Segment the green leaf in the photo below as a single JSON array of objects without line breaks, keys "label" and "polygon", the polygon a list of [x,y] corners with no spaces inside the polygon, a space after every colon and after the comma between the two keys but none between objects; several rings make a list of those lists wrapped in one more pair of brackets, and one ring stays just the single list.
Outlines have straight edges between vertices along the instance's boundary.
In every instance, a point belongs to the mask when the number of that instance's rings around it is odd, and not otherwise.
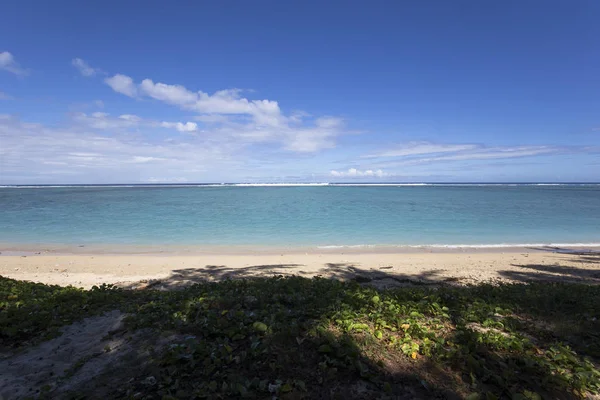
[{"label": "green leaf", "polygon": [[385,382],[383,388],[385,392],[389,394],[392,393],[392,388],[389,382]]},{"label": "green leaf", "polygon": [[283,393],[287,393],[291,391],[292,390],[292,386],[289,384],[288,383],[284,384],[281,388],[281,390]]},{"label": "green leaf", "polygon": [[350,330],[360,331],[365,330],[366,330],[370,327],[367,324],[363,323],[355,323],[350,326]]},{"label": "green leaf", "polygon": [[208,385],[209,390],[214,392],[215,391],[216,391],[218,386],[216,381],[211,381]]},{"label": "green leaf", "polygon": [[266,380],[261,380],[259,383],[259,388],[262,392],[263,391],[267,390],[268,385],[268,381]]},{"label": "green leaf", "polygon": [[259,321],[255,322],[252,325],[255,330],[259,332],[265,332],[268,330],[268,326],[262,322],[257,322]]},{"label": "green leaf", "polygon": [[248,391],[244,385],[240,384],[238,384],[237,387],[237,389],[239,393],[242,397],[245,397],[248,393]]},{"label": "green leaf", "polygon": [[523,393],[526,398],[530,400],[540,400],[542,399],[540,395],[537,393],[526,390]]},{"label": "green leaf", "polygon": [[318,352],[323,353],[331,353],[332,350],[330,346],[326,344],[322,344],[318,349]]},{"label": "green leaf", "polygon": [[306,392],[307,391],[305,382],[302,380],[295,380],[294,382],[295,386],[296,386],[301,389],[301,390]]}]

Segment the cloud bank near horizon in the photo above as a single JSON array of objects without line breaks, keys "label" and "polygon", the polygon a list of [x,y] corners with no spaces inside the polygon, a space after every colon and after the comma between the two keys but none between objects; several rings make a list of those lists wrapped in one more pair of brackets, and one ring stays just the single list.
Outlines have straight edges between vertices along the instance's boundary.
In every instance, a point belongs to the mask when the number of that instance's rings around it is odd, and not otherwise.
[{"label": "cloud bank near horizon", "polygon": [[[288,181],[370,180],[374,181],[455,179],[470,168],[495,163],[500,169],[501,163],[571,155],[594,155],[600,153],[599,146],[515,145],[496,145],[408,140],[394,144],[377,142],[367,147],[352,137],[368,136],[373,133],[354,131],[348,128],[348,121],[338,116],[314,115],[301,111],[286,112],[277,100],[249,98],[251,92],[235,88],[223,89],[210,93],[175,83],[158,82],[150,78],[137,79],[121,73],[110,74],[80,58],[74,58],[70,62],[81,78],[109,89],[121,98],[118,103],[108,97],[94,100],[85,105],[86,111],[65,110],[61,123],[52,123],[14,114],[0,114],[0,183],[50,182],[145,182]],[[27,70],[23,69],[12,54],[7,51],[0,53],[0,69],[21,79],[29,79]],[[115,105],[130,102],[139,112],[114,112]],[[154,112],[143,112],[151,107],[175,118],[150,117]],[[12,97],[0,91],[0,100],[12,102]]]}]

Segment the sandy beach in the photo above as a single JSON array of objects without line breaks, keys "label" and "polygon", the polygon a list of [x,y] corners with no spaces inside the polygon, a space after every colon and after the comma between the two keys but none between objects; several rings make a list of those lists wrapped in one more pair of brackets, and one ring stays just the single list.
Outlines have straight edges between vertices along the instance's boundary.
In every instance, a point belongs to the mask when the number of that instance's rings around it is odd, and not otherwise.
[{"label": "sandy beach", "polygon": [[194,282],[246,277],[282,275],[318,276],[369,281],[381,287],[414,284],[449,282],[467,284],[497,279],[518,282],[534,280],[559,280],[565,282],[577,282],[600,283],[600,254],[596,251],[566,253],[550,249],[507,248],[503,249],[460,249],[448,250],[414,249],[409,251],[389,250],[334,250],[290,251],[241,253],[235,250],[229,252],[215,253],[186,252],[147,254],[113,254],[78,251],[70,253],[56,251],[19,253],[4,250],[0,256],[0,275],[16,279],[87,288],[104,283],[133,287],[159,284],[164,287],[174,287]]}]

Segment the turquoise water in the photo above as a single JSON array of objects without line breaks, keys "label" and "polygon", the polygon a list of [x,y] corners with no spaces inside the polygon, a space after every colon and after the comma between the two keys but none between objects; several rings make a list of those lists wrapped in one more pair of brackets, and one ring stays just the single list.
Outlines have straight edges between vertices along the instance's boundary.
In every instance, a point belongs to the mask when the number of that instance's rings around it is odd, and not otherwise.
[{"label": "turquoise water", "polygon": [[375,245],[479,245],[600,243],[600,184],[584,185],[436,185],[414,186],[246,186],[224,185],[205,186],[103,187],[0,187],[0,242],[16,244],[129,244],[310,246]]}]

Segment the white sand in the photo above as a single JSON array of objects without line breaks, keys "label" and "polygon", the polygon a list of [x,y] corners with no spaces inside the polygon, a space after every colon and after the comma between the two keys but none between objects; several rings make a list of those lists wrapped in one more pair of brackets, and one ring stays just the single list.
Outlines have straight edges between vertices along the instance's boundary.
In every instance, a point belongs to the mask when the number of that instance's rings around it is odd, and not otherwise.
[{"label": "white sand", "polygon": [[153,255],[145,254],[44,254],[21,256],[0,254],[0,275],[16,279],[63,285],[72,285],[86,288],[103,283],[131,283],[143,280],[159,279],[169,286],[191,281],[223,279],[229,277],[269,276],[280,274],[287,275],[292,274],[309,277],[319,275],[344,279],[362,276],[377,280],[382,286],[401,284],[407,280],[418,280],[426,282],[436,282],[451,279],[463,284],[496,279],[519,281],[538,279],[600,283],[600,254],[564,254],[528,249],[478,250],[461,250],[437,252],[424,249],[420,251],[373,252],[363,251],[325,251],[246,254],[234,253],[215,254],[171,253]]}]

